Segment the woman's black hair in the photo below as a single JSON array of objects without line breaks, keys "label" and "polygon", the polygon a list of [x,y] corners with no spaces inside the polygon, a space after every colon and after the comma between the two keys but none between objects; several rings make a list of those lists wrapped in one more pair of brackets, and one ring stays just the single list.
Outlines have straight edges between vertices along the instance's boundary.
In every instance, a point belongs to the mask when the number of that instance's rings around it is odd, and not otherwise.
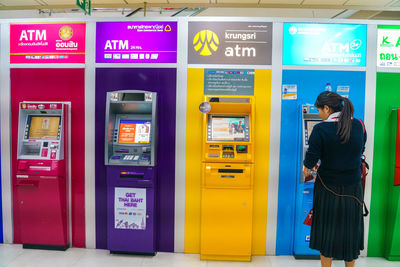
[{"label": "woman's black hair", "polygon": [[323,91],[325,92],[320,93],[316,100],[314,105],[318,108],[322,108],[326,105],[331,108],[333,112],[341,112],[338,121],[337,135],[339,135],[342,144],[349,142],[352,125],[352,117],[354,112],[354,108],[352,102],[347,98],[343,97],[336,93],[328,91]]}]

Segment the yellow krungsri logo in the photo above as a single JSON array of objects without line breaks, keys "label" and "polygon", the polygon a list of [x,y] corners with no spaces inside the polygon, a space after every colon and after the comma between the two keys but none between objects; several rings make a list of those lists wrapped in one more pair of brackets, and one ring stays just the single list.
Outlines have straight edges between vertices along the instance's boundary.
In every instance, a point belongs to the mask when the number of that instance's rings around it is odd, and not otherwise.
[{"label": "yellow krungsri logo", "polygon": [[212,55],[213,51],[217,51],[219,43],[219,39],[217,35],[217,34],[210,30],[202,30],[196,34],[193,40],[193,43],[195,51],[200,51],[200,55],[203,56],[208,56]]}]

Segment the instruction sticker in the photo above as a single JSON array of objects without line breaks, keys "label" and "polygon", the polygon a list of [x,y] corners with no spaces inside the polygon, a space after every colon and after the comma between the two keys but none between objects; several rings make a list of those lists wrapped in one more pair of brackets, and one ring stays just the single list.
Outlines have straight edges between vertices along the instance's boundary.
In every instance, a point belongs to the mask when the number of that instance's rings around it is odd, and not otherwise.
[{"label": "instruction sticker", "polygon": [[286,85],[282,85],[282,100],[296,100],[297,98],[297,84],[284,84]]},{"label": "instruction sticker", "polygon": [[341,85],[337,86],[336,92],[343,97],[347,98],[349,97],[350,87],[351,86],[339,86]]}]

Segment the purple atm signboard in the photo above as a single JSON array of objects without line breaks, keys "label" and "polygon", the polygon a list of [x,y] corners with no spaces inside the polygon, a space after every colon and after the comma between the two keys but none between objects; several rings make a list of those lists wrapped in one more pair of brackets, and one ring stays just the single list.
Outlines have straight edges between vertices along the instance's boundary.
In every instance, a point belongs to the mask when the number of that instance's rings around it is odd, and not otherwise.
[{"label": "purple atm signboard", "polygon": [[99,63],[177,63],[177,22],[98,22],[96,25],[96,62]]}]

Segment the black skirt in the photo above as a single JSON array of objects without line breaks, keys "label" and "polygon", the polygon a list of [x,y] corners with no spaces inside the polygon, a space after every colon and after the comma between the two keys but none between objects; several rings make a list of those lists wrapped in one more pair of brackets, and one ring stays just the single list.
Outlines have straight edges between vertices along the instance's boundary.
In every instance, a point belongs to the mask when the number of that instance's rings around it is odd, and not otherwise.
[{"label": "black skirt", "polygon": [[[360,251],[364,249],[364,232],[363,207],[355,199],[348,197],[339,197],[330,192],[325,189],[317,177],[314,188],[313,205],[313,213],[310,240],[310,248],[315,249],[320,251],[321,255],[339,260],[351,261],[358,258]],[[346,185],[326,185],[337,194],[348,195],[353,195],[362,201],[363,199],[363,190],[361,182],[356,184]]]}]

